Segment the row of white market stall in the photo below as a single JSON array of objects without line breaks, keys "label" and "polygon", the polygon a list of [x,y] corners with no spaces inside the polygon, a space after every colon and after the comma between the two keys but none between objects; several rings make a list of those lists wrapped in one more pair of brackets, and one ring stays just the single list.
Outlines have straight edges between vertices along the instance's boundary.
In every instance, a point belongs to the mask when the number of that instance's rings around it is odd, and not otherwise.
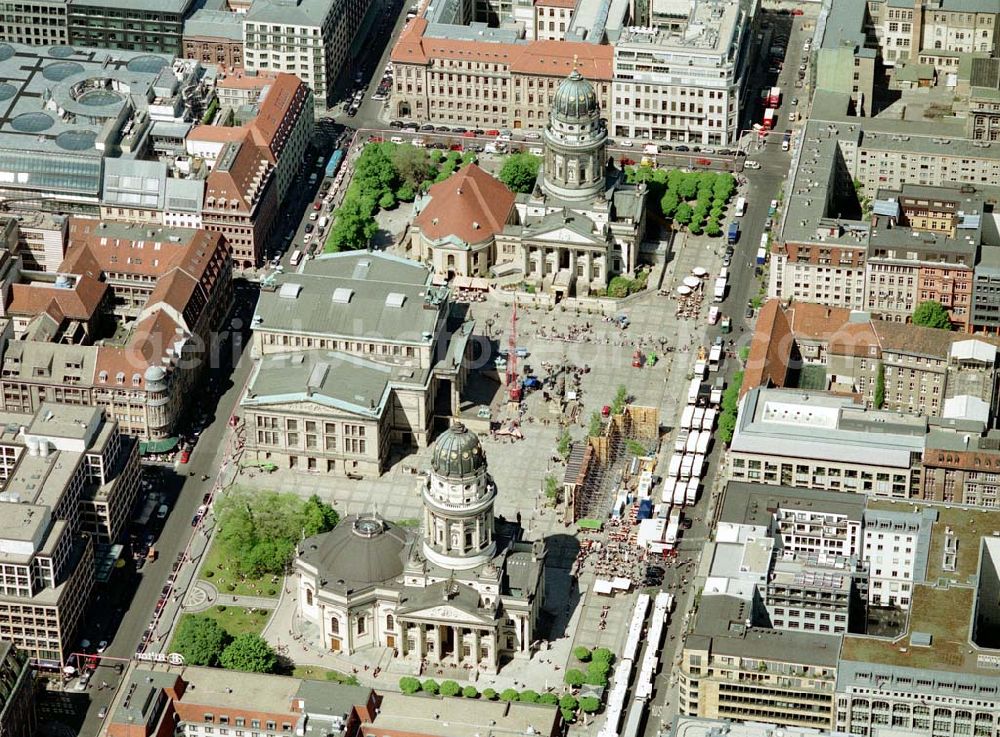
[{"label": "row of white market stall", "polygon": [[[616,666],[607,700],[604,724],[597,737],[638,737],[646,717],[647,705],[653,693],[654,678],[659,668],[663,640],[667,619],[674,604],[674,596],[666,592],[659,592],[652,601],[653,613],[647,629],[646,621],[651,601],[650,595],[640,594],[634,607],[622,656]],[[645,643],[645,649],[634,684],[631,705],[627,713],[629,688],[632,682],[641,643]]]}]

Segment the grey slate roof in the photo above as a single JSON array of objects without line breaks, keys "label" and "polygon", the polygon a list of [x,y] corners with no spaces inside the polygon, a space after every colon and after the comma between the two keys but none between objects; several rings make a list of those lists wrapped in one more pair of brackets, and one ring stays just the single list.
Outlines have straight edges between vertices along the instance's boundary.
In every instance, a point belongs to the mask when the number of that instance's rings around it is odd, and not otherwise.
[{"label": "grey slate roof", "polygon": [[[440,317],[447,308],[447,290],[430,286],[431,272],[419,264],[380,253],[327,254],[305,262],[303,273],[288,273],[277,277],[275,291],[261,291],[254,318],[254,327],[260,330],[293,334],[339,336],[358,338],[370,337],[393,342],[428,345],[424,333],[434,334]],[[281,297],[281,285],[295,284],[301,287],[295,298]],[[402,307],[391,306],[386,302],[393,293],[404,297]],[[347,300],[333,301],[336,295]]]},{"label": "grey slate roof", "polygon": [[321,578],[326,578],[330,587],[337,588],[345,586],[349,589],[391,582],[402,574],[410,540],[407,531],[385,520],[353,516],[343,519],[333,530],[305,539],[299,546],[299,556],[301,560],[317,569]]},{"label": "grey slate roof", "polygon": [[313,350],[264,356],[254,368],[246,395],[240,404],[245,407],[298,402],[311,402],[370,417],[379,417],[384,412],[394,368],[369,361],[357,356],[338,352]]}]

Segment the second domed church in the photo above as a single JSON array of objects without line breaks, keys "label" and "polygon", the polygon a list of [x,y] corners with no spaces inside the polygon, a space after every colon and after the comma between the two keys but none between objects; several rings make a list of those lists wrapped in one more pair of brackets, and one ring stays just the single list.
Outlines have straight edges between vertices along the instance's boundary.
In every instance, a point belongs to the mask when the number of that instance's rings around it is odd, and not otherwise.
[{"label": "second domed church", "polygon": [[646,187],[625,183],[624,172],[607,157],[607,130],[593,85],[575,70],[558,86],[551,103],[548,123],[541,135],[541,167],[532,193],[512,195],[500,182],[473,164],[433,187],[415,203],[416,216],[412,229],[409,254],[430,264],[439,276],[492,277],[505,284],[523,283],[558,297],[586,296],[605,289],[614,275],[634,276],[646,224]]},{"label": "second domed church", "polygon": [[324,649],[347,655],[369,648],[389,648],[416,665],[421,662],[495,673],[504,661],[530,658],[544,598],[544,544],[521,541],[512,525],[498,526],[493,514],[497,490],[477,435],[458,423],[439,437],[433,449],[430,472],[422,485],[423,516],[420,534],[413,534],[373,514],[345,518],[334,530],[301,541],[293,567],[298,577],[298,614],[309,626],[308,636]]}]

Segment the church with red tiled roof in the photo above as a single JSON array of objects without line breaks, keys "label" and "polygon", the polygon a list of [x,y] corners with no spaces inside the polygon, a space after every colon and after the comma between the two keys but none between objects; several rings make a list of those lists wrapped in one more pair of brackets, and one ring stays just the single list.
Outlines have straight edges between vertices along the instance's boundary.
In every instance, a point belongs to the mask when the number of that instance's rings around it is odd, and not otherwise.
[{"label": "church with red tiled roof", "polygon": [[415,256],[425,263],[430,263],[437,274],[451,276],[486,277],[495,259],[495,238],[513,218],[515,195],[501,182],[476,165],[471,164],[447,179],[432,186],[424,197],[414,205],[418,213],[411,226],[411,247]]}]

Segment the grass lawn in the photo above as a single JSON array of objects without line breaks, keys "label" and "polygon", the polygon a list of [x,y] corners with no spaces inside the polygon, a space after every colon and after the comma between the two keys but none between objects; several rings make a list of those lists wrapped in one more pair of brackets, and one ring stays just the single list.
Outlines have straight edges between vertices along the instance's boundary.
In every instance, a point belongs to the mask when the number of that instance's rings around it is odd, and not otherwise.
[{"label": "grass lawn", "polygon": [[[203,612],[193,613],[184,613],[178,623],[178,629],[185,618],[197,616],[205,616],[215,620],[233,637],[246,633],[253,633],[260,634],[263,630],[269,619],[271,611],[259,609],[252,613],[246,608],[229,606],[220,612],[217,606],[213,606]],[[173,652],[173,640],[166,652]]]},{"label": "grass lawn", "polygon": [[[281,578],[269,575],[259,578],[244,578],[232,570],[220,546],[213,542],[209,548],[204,562],[199,572],[200,578],[209,582],[216,587],[221,596],[229,595],[267,597],[277,597],[283,584]],[[228,589],[230,584],[236,587],[232,590]]]},{"label": "grass lawn", "polygon": [[315,666],[296,666],[292,671],[291,676],[296,678],[314,680],[324,680],[333,681],[350,685],[358,685],[356,677],[350,674],[346,674],[339,671]]}]

